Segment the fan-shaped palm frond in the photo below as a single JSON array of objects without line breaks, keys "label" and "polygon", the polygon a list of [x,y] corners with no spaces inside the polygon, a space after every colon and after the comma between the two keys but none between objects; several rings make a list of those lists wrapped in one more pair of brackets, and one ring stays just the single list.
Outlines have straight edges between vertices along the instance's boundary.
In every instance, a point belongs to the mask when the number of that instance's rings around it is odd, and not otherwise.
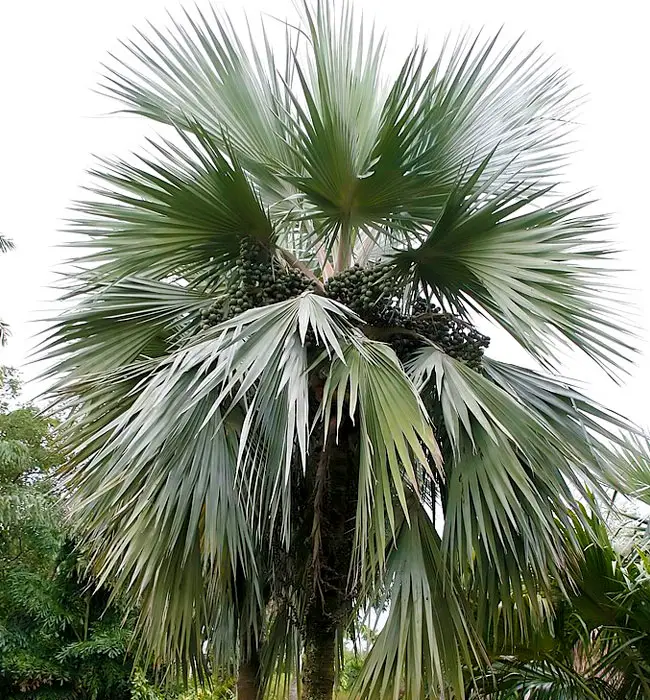
[{"label": "fan-shaped palm frond", "polygon": [[462,667],[482,658],[480,647],[474,647],[474,634],[456,580],[447,574],[441,542],[426,511],[416,502],[411,502],[410,519],[403,518],[387,564],[385,602],[389,603],[390,610],[385,624],[370,653],[359,682],[360,697],[377,698],[398,697],[402,689],[408,697],[444,696],[449,688],[457,697],[463,694]]},{"label": "fan-shaped palm frond", "polygon": [[572,527],[560,534],[558,524],[568,525],[573,516],[575,492],[587,496],[585,482],[595,487],[623,484],[616,451],[609,444],[622,439],[613,430],[634,431],[633,427],[621,417],[603,409],[557,379],[546,378],[534,372],[485,359],[483,365],[487,378],[433,346],[418,350],[405,367],[423,394],[438,404],[456,460],[448,469],[445,488],[445,541],[448,550],[474,568],[474,584],[484,593],[477,599],[481,619],[489,609],[505,624],[506,635],[519,627],[511,615],[536,610],[538,618],[546,614],[545,603],[537,597],[540,584],[546,589],[551,581],[562,581],[561,572],[580,549],[570,542]]},{"label": "fan-shaped palm frond", "polygon": [[274,240],[272,226],[257,193],[232,151],[221,151],[214,142],[198,125],[194,125],[191,136],[182,131],[177,131],[181,146],[172,143],[152,144],[158,157],[142,156],[134,165],[123,161],[105,161],[101,170],[91,171],[103,186],[93,188],[97,201],[82,208],[85,217],[74,220],[72,231],[87,238],[87,247],[97,250],[86,257],[85,264],[95,264],[105,279],[114,280],[146,271],[149,276],[162,280],[169,275],[214,276],[215,267],[222,269],[237,258],[241,241],[251,237],[263,245],[272,248]]},{"label": "fan-shaped palm frond", "polygon": [[0,234],[0,253],[4,253],[8,252],[14,248],[14,244],[12,240]]},{"label": "fan-shaped palm frond", "polygon": [[536,663],[524,663],[506,660],[495,668],[496,676],[485,684],[484,693],[475,696],[492,700],[565,700],[616,700],[617,696],[605,680],[595,677],[585,677],[579,672],[553,660]]},{"label": "fan-shaped palm frond", "polygon": [[[428,465],[431,458],[440,467],[440,453],[423,406],[415,390],[406,377],[393,351],[386,345],[360,338],[346,347],[341,357],[332,363],[323,390],[322,411],[329,418],[336,400],[336,430],[341,423],[345,403],[353,420],[358,411],[359,429],[359,502],[357,512],[357,545],[363,560],[368,549],[373,560],[371,567],[383,566],[387,542],[386,520],[395,535],[396,519],[393,504],[396,499],[399,503],[404,517],[408,520],[407,488],[418,490],[417,465]],[[363,561],[361,571],[366,571]]]}]

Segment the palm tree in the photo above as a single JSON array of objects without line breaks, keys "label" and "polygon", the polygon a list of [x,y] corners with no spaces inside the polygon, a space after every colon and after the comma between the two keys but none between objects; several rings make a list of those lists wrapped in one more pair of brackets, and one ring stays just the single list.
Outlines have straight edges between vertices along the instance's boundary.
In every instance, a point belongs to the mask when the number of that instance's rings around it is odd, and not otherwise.
[{"label": "palm tree", "polygon": [[[0,346],[4,346],[6,344],[10,334],[9,327],[0,318]],[[13,249],[14,246],[13,241],[0,234],[0,253],[5,253]]]},{"label": "palm tree", "polygon": [[514,644],[505,643],[491,669],[470,693],[471,697],[499,700],[565,700],[632,700],[650,697],[650,559],[648,551],[647,522],[641,525],[621,550],[614,545],[611,535],[598,515],[581,507],[575,518],[573,531],[585,553],[573,577],[574,586],[568,597],[557,595],[553,603],[553,614],[543,629],[530,629],[527,637]]},{"label": "palm tree", "polygon": [[[587,212],[588,196],[558,194],[576,96],[568,76],[538,51],[522,52],[519,43],[465,36],[431,62],[424,48],[414,47],[393,77],[382,71],[383,38],[363,27],[347,5],[338,12],[326,0],[302,7],[299,27],[287,24],[279,41],[273,24],[248,42],[225,17],[190,14],[167,30],[141,34],[108,72],[104,88],[129,111],[161,125],[167,135],[150,140],[150,152],[130,159],[100,161],[89,199],[77,205],[72,228],[81,247],[63,314],[44,348],[55,361],[56,394],[70,408],[68,485],[74,519],[86,540],[99,579],[139,605],[142,649],[200,675],[208,648],[212,665],[240,667],[239,697],[257,697],[273,681],[298,679],[303,699],[330,700],[344,635],[364,609],[377,605],[387,610],[385,623],[367,659],[357,692],[364,698],[464,696],[464,670],[486,659],[475,625],[518,627],[521,616],[544,617],[544,593],[565,581],[565,570],[581,556],[576,539],[566,537],[577,496],[607,484],[625,487],[613,443],[626,421],[590,401],[557,375],[561,348],[577,349],[614,375],[630,357],[624,317],[611,290],[606,218]],[[542,366],[535,372],[484,356],[488,340],[472,325],[479,319],[502,328]],[[476,620],[464,592],[480,591]]]}]

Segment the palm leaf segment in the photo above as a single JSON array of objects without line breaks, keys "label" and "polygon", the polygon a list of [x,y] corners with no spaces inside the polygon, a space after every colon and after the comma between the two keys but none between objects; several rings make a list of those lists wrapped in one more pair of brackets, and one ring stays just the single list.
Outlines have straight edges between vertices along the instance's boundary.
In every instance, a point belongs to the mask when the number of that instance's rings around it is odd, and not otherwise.
[{"label": "palm leaf segment", "polygon": [[[563,536],[574,491],[585,477],[597,484],[623,478],[609,467],[621,462],[605,442],[630,427],[556,379],[483,359],[486,340],[468,326],[468,313],[477,310],[501,325],[536,358],[550,358],[559,340],[572,344],[614,372],[629,350],[602,271],[610,250],[598,240],[605,221],[582,212],[587,200],[554,196],[575,97],[567,77],[538,52],[465,37],[430,64],[424,51],[415,49],[391,83],[381,71],[383,39],[364,33],[349,8],[339,14],[326,2],[303,9],[303,28],[287,27],[284,54],[265,28],[261,44],[242,41],[226,19],[189,14],[170,31],[142,34],[107,76],[106,90],[127,109],[174,128],[168,141],[152,141],[153,154],[130,161],[104,161],[94,172],[93,197],[77,205],[73,228],[86,252],[67,299],[74,305],[56,324],[44,348],[56,361],[57,392],[77,417],[69,436],[75,511],[102,576],[141,604],[144,642],[164,657],[198,660],[207,635],[221,663],[230,663],[243,639],[268,642],[270,668],[297,668],[298,620],[328,584],[340,604],[331,618],[342,634],[354,610],[388,591],[392,609],[362,681],[363,694],[398,693],[400,677],[426,679],[407,685],[413,699],[434,687],[462,692],[461,666],[481,652],[458,590],[464,580],[484,589],[478,620],[494,625],[538,609],[534,601],[576,556],[576,544]],[[335,467],[318,458],[324,446],[340,456],[346,444],[352,500],[332,510],[356,522],[343,575],[327,581],[329,551],[319,535],[329,527],[323,478]],[[273,597],[279,550],[292,576],[290,594]],[[442,505],[445,531],[440,541],[431,518]],[[438,602],[445,599],[450,619],[439,618]],[[415,620],[428,619],[425,639]],[[394,655],[397,639],[409,653]]]},{"label": "palm leaf segment", "polygon": [[[10,333],[8,325],[0,319],[0,346],[5,345],[9,337]],[[13,241],[0,234],[0,253],[4,253],[12,250],[14,246]]]}]

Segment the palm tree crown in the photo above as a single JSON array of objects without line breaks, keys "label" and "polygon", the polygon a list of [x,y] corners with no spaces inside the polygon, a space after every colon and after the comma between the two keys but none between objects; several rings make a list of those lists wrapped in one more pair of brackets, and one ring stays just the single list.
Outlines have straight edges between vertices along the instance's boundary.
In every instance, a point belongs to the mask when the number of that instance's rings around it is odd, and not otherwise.
[{"label": "palm tree crown", "polygon": [[[335,648],[363,608],[387,604],[386,624],[370,652],[358,690],[365,698],[464,693],[463,670],[486,658],[477,627],[516,629],[519,620],[544,614],[544,592],[562,585],[579,556],[578,539],[569,537],[576,495],[623,478],[612,442],[627,422],[588,400],[556,375],[561,346],[577,348],[612,374],[625,365],[630,348],[609,279],[605,218],[588,212],[588,196],[557,194],[576,96],[567,75],[541,54],[493,39],[465,36],[431,62],[423,48],[415,48],[392,77],[382,69],[383,38],[361,26],[347,5],[338,12],[326,1],[302,7],[300,27],[287,24],[283,49],[266,29],[248,43],[223,16],[188,15],[168,32],[154,30],[128,45],[128,57],[108,71],[105,89],[127,109],[168,127],[168,137],[153,139],[148,155],[99,163],[91,198],[77,205],[73,228],[83,248],[67,299],[74,305],[55,325],[45,349],[56,361],[57,393],[73,410],[69,428],[71,503],[100,577],[139,605],[143,647],[199,670],[206,647],[220,665],[259,659],[261,683],[302,674],[306,698],[331,698]],[[537,372],[487,358],[488,339],[472,325],[481,316],[502,327],[543,367]]]}]

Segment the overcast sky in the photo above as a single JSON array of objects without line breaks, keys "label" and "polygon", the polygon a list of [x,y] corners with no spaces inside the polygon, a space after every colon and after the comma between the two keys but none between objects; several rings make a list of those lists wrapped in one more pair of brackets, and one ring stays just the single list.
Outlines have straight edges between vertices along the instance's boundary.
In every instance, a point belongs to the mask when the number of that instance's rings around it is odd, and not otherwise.
[{"label": "overcast sky", "polygon": [[[7,349],[0,349],[0,363],[21,367],[28,378],[34,373],[25,363],[38,327],[34,323],[52,298],[53,269],[65,254],[55,247],[65,239],[60,232],[69,202],[79,196],[79,186],[88,181],[83,172],[93,161],[92,154],[124,156],[138,147],[150,127],[130,118],[107,116],[112,106],[94,92],[103,59],[118,46],[118,39],[133,37],[133,26],[166,23],[166,9],[174,14],[184,4],[174,0],[22,0],[3,3],[0,20],[0,232],[15,239],[17,251],[0,257],[0,317],[11,324],[14,335]],[[646,350],[650,312],[650,246],[647,223],[647,167],[649,163],[647,96],[650,51],[641,0],[627,0],[604,4],[608,11],[596,9],[599,4],[586,0],[549,0],[532,4],[515,0],[456,0],[447,3],[406,0],[386,3],[358,0],[355,5],[387,29],[396,54],[412,44],[416,36],[427,37],[433,49],[446,32],[485,26],[492,31],[503,24],[509,37],[525,32],[528,43],[540,43],[571,70],[590,98],[582,112],[577,153],[569,174],[576,191],[593,186],[604,211],[612,212],[616,226],[611,236],[625,251],[621,261],[631,272],[621,276],[621,284],[633,288],[643,340],[638,365],[624,386],[616,387],[584,362],[568,361],[567,373],[586,381],[596,397],[640,423],[650,424],[646,406],[650,382],[650,353]],[[284,0],[234,0],[217,5],[238,14],[243,9],[255,17],[260,11],[283,18],[293,13],[291,3]],[[492,353],[510,361],[520,359],[510,347],[497,341]]]}]

